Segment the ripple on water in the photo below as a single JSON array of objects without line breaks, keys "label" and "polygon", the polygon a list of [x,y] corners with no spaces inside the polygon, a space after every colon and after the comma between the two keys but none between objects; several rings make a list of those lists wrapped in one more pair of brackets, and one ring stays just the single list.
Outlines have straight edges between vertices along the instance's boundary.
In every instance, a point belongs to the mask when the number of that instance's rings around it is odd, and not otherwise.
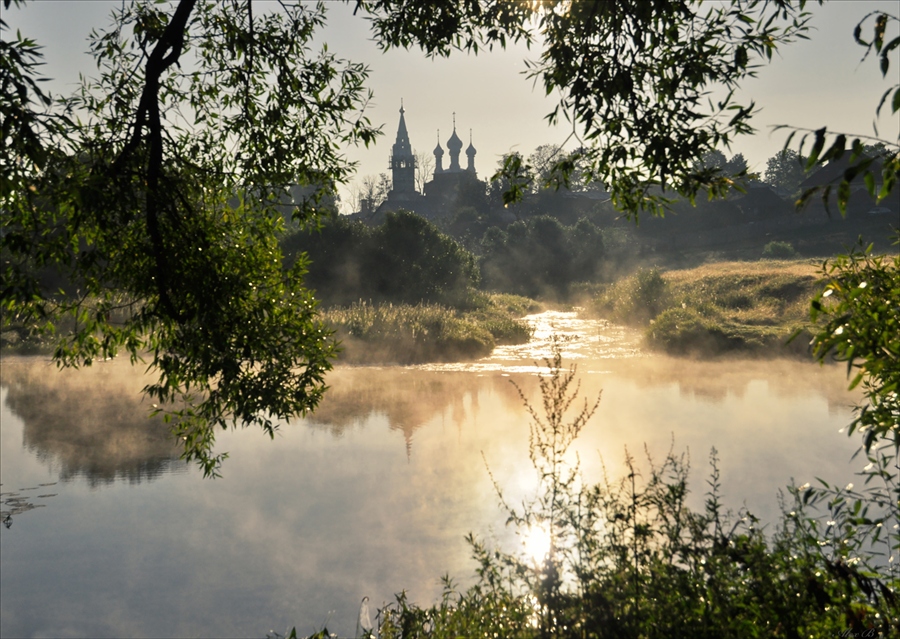
[{"label": "ripple on water", "polygon": [[[640,335],[637,331],[613,324],[606,320],[579,318],[577,311],[547,311],[522,318],[533,330],[532,339],[526,344],[497,346],[490,356],[471,362],[420,365],[414,368],[425,370],[448,371],[522,373],[539,374],[546,372],[546,367],[535,364],[523,365],[522,361],[539,363],[551,357],[554,335],[559,344],[564,361],[586,360],[623,359],[643,356],[640,346]],[[590,374],[606,371],[582,371]]]}]

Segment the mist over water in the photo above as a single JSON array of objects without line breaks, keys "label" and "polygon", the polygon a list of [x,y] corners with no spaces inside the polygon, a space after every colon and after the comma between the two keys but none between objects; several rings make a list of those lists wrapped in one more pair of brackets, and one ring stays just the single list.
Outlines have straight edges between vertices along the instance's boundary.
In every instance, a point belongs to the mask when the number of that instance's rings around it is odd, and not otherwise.
[{"label": "mist over water", "polygon": [[646,451],[660,462],[668,450],[689,451],[692,462],[692,505],[702,504],[710,447],[718,448],[725,504],[735,510],[745,506],[769,522],[778,515],[777,491],[790,481],[851,481],[856,441],[837,431],[850,422],[854,396],[846,391],[845,369],[788,361],[692,361],[642,354],[636,334],[603,322],[583,322],[570,313],[549,313],[533,318],[536,338],[528,345],[497,349],[491,357],[471,363],[412,367],[339,367],[329,375],[330,389],[317,413],[298,423],[281,425],[274,442],[256,431],[223,432],[216,451],[230,451],[220,480],[203,480],[198,469],[183,464],[162,423],[149,419],[138,392],[146,380],[125,362],[106,362],[82,371],[58,371],[42,358],[3,358],[2,381],[2,511],[11,514],[11,527],[0,529],[3,634],[13,636],[259,636],[296,625],[301,634],[322,628],[351,636],[361,598],[369,595],[373,611],[403,588],[422,605],[436,599],[444,572],[467,584],[474,570],[463,536],[469,531],[505,543],[517,543],[504,521],[485,463],[511,502],[529,495],[537,482],[528,460],[528,420],[513,380],[538,407],[537,380],[553,334],[560,335],[565,362],[577,364],[583,397],[603,392],[600,408],[573,447],[588,481],[620,478],[625,448],[641,463]]}]

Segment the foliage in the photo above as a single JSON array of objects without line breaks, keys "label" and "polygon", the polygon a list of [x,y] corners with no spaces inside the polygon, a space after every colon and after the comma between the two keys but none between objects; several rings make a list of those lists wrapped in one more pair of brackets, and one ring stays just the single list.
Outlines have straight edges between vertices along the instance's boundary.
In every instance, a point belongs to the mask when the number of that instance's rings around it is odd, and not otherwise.
[{"label": "foliage", "polygon": [[477,284],[477,271],[474,257],[450,238],[439,232],[435,226],[423,218],[409,212],[402,211],[395,213],[388,213],[384,224],[377,228],[373,237],[376,248],[364,266],[375,278],[372,288],[373,293],[413,303],[422,300],[442,300],[450,303],[465,298],[468,287]]},{"label": "foliage", "polygon": [[[692,0],[619,0],[615,2],[566,2],[558,0],[514,4],[497,0],[473,3],[442,0],[423,5],[415,0],[357,0],[357,7],[370,15],[376,40],[382,48],[420,46],[428,55],[449,55],[454,48],[473,52],[514,41],[539,42],[544,46],[539,59],[530,63],[529,76],[542,84],[547,94],[559,93],[559,104],[548,117],[552,123],[566,117],[585,144],[578,157],[566,156],[555,163],[554,172],[570,176],[579,160],[588,167],[586,181],[600,181],[609,188],[616,207],[632,215],[642,211],[661,213],[668,201],[656,191],[659,186],[693,200],[702,189],[712,195],[723,195],[733,184],[732,178],[716,170],[696,170],[694,161],[716,147],[727,147],[735,136],[752,132],[750,121],[755,105],[737,103],[734,89],[755,74],[759,59],[768,60],[779,46],[805,36],[807,18],[804,1],[744,2],[738,0],[711,5]],[[518,199],[528,187],[521,156],[510,155],[501,173],[510,179],[510,200]],[[714,103],[707,95],[712,86],[724,87],[724,98]]]},{"label": "foliage", "polygon": [[807,159],[792,149],[785,148],[768,159],[764,176],[764,181],[774,187],[782,189],[793,196],[798,193],[801,183],[807,175],[806,166]]},{"label": "foliage", "polygon": [[[352,170],[341,153],[342,144],[372,141],[377,133],[360,112],[369,96],[363,87],[367,69],[312,49],[313,36],[324,20],[324,6],[280,5],[280,9],[254,17],[252,3],[181,0],[170,10],[155,2],[135,2],[114,11],[112,28],[92,35],[91,52],[98,64],[99,77],[84,79],[79,92],[51,105],[36,87],[37,48],[24,39],[2,43],[3,170],[0,179],[3,320],[22,322],[46,334],[64,328],[53,358],[62,366],[79,366],[126,351],[134,362],[149,354],[149,367],[159,375],[145,390],[171,418],[187,459],[197,459],[206,474],[214,474],[223,456],[212,453],[216,427],[257,424],[272,436],[277,420],[304,413],[317,405],[334,350],[316,317],[314,299],[301,283],[306,264],[302,259],[285,271],[276,238],[284,227],[280,208],[290,184],[308,188],[310,194],[294,206],[293,219],[304,224],[316,222],[318,201]],[[42,112],[31,105],[34,99],[51,110]],[[46,284],[62,281],[64,290]]]},{"label": "foliage", "polygon": [[847,363],[848,375],[852,376],[851,388],[862,385],[867,402],[859,408],[848,432],[860,431],[866,452],[872,451],[878,442],[892,443],[895,449],[900,448],[900,256],[873,255],[870,247],[861,247],[822,265],[825,287],[811,301],[810,320],[821,323],[816,327],[812,344],[815,356],[822,362],[831,357]]},{"label": "foliage", "polygon": [[332,308],[324,314],[324,318],[348,351],[343,359],[349,362],[410,364],[431,361],[453,361],[461,359],[472,359],[489,355],[494,346],[493,337],[485,328],[461,318],[453,311],[442,306],[419,304],[415,306],[359,302],[347,307]]},{"label": "foliage", "polygon": [[791,243],[782,241],[772,241],[765,245],[762,252],[762,257],[769,259],[787,259],[796,257],[796,251]]},{"label": "foliage", "polygon": [[465,303],[472,288],[478,284],[478,273],[474,256],[424,218],[407,211],[387,214],[384,223],[374,229],[335,215],[319,228],[303,230],[288,237],[281,244],[291,260],[302,260],[304,255],[311,261],[307,278],[308,286],[316,290],[317,297],[327,304],[349,304],[360,299],[412,304],[422,302],[458,306]]},{"label": "foliage", "polygon": [[593,303],[594,311],[609,319],[629,325],[643,325],[655,317],[669,305],[668,285],[657,269],[641,270],[634,275],[609,286]]},{"label": "foliage", "polygon": [[373,213],[386,200],[392,187],[390,177],[385,173],[380,173],[378,176],[370,175],[363,177],[353,195],[353,199],[352,204],[354,211],[363,211],[364,207],[368,207],[368,212]]},{"label": "foliage", "polygon": [[517,221],[503,230],[497,227],[490,227],[481,241],[482,258],[481,263],[482,280],[485,288],[511,292],[532,297],[540,294],[565,296],[569,285],[574,282],[594,279],[598,274],[604,255],[602,234],[594,224],[584,218],[572,227],[563,226],[558,220],[549,216],[536,216],[526,221]]},{"label": "foliage", "polygon": [[[820,195],[825,207],[829,207],[831,194],[835,193],[838,208],[842,215],[846,215],[846,207],[852,190],[850,185],[861,178],[870,197],[880,202],[892,192],[900,179],[900,137],[895,141],[879,140],[876,126],[875,138],[860,135],[854,138],[851,134],[829,132],[826,126],[814,131],[803,128],[778,126],[793,129],[783,146],[787,150],[797,133],[801,133],[798,155],[802,157],[806,142],[812,141],[805,165],[807,171],[819,166],[841,161],[847,155],[845,169],[828,184],[810,187],[801,193],[797,201],[798,208],[804,206],[816,195]],[[883,11],[871,11],[856,25],[854,32],[854,40],[865,49],[863,60],[871,55],[877,58],[883,78],[888,78],[891,55],[900,55],[900,34],[885,42],[890,23],[900,23],[900,17],[891,15]],[[876,109],[876,116],[880,115],[882,109],[889,101],[892,114],[897,114],[900,109],[900,82],[896,82],[884,92]],[[863,29],[872,24],[871,39],[867,40],[863,37]],[[877,152],[868,143],[876,141]]]}]

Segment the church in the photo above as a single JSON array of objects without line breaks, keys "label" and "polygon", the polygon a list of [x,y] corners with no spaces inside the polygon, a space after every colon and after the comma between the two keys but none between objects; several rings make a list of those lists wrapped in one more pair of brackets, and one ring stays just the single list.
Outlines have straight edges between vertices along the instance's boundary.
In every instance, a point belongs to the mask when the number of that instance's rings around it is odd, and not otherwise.
[{"label": "church", "polygon": [[475,167],[476,150],[472,143],[470,130],[468,146],[465,151],[466,167],[461,166],[460,160],[463,144],[456,131],[455,113],[453,117],[453,131],[446,143],[450,166],[444,167],[445,150],[441,147],[439,131],[436,147],[433,152],[435,168],[430,180],[424,184],[424,194],[416,191],[416,179],[417,161],[411,146],[405,120],[405,110],[401,104],[398,128],[395,142],[392,147],[390,163],[392,186],[385,201],[374,211],[362,211],[360,216],[378,224],[383,218],[384,213],[401,209],[412,211],[426,218],[434,220],[443,217],[452,211],[462,192],[474,188],[484,191],[484,185],[478,179]]}]

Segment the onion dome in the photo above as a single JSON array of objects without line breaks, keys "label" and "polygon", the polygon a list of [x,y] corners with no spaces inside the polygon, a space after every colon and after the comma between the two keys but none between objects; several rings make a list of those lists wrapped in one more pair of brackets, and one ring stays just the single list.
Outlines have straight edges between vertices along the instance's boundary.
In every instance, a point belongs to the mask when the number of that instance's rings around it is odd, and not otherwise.
[{"label": "onion dome", "polygon": [[449,151],[458,153],[462,150],[463,145],[462,140],[457,136],[456,131],[454,126],[453,133],[447,143]]},{"label": "onion dome", "polygon": [[438,129],[437,135],[438,139],[437,144],[433,152],[435,156],[443,156],[444,152],[440,144],[439,139],[439,131]]}]

